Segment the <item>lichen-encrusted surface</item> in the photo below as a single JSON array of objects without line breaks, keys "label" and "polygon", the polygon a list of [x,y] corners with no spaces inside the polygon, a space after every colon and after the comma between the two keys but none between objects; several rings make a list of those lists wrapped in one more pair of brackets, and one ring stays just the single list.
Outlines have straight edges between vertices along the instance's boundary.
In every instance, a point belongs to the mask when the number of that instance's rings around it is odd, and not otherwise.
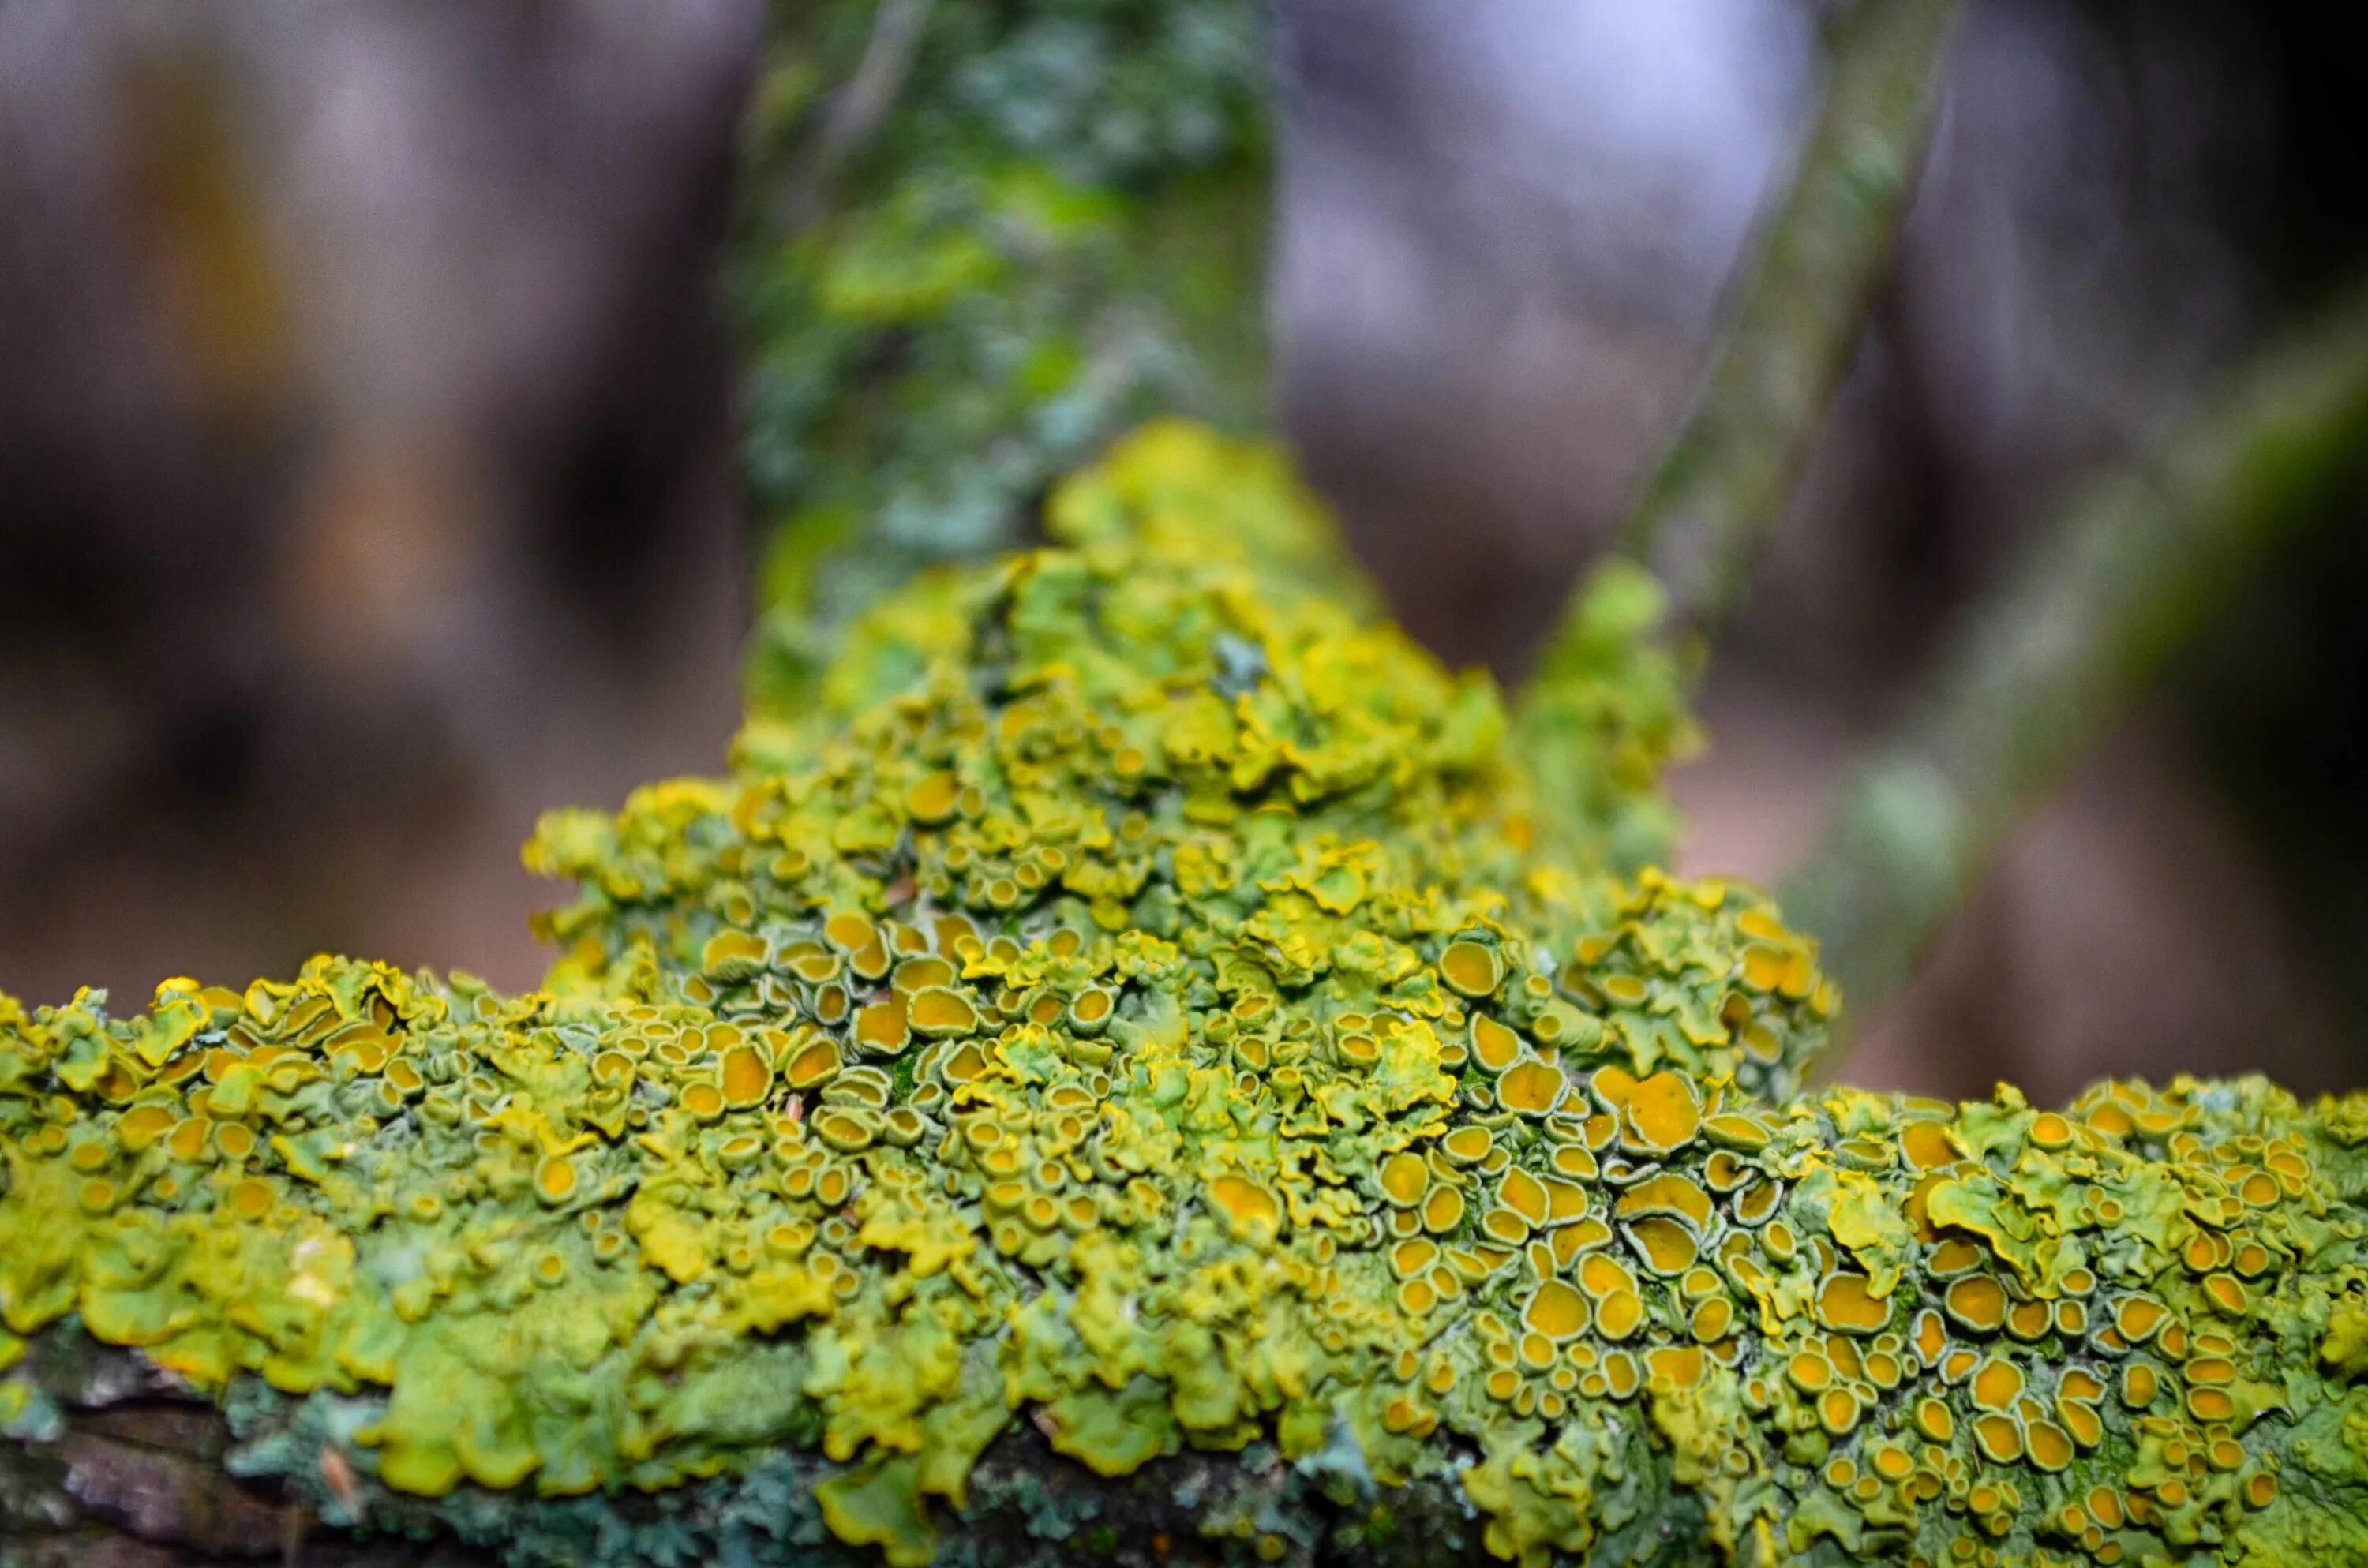
[{"label": "lichen-encrusted surface", "polygon": [[913,572],[935,562],[973,562],[1025,542],[1043,490],[1127,427],[1156,413],[1178,413],[1247,428],[1263,424],[1267,378],[1259,298],[1269,186],[1265,7],[1252,0],[998,0],[993,4],[930,4],[928,0],[803,0],[769,6],[768,48],[749,120],[745,222],[725,273],[733,325],[748,352],[743,463],[763,542],[748,690],[757,708],[776,713],[803,706],[846,625]]},{"label": "lichen-encrusted surface", "polygon": [[[866,620],[803,721],[750,727],[729,778],[653,786],[617,815],[554,814],[528,853],[583,892],[548,923],[564,957],[535,995],[335,960],[241,994],[172,981],[144,1015],[0,1006],[0,1365],[61,1319],[238,1402],[297,1401],[302,1441],[461,1528],[520,1494],[749,1484],[803,1497],[837,1539],[916,1565],[944,1546],[980,1457],[1023,1419],[1054,1449],[1107,1478],[1256,1444],[1347,1485],[1460,1487],[1493,1551],[1526,1561],[1958,1563],[2352,1561],[2368,1543],[2368,1267],[2362,1259],[2368,1096],[2303,1108],[2262,1082],[2101,1086],[2066,1113],[1793,1088],[1835,1004],[1809,948],[1744,888],[1610,875],[1586,814],[1542,818],[1487,683],[1445,673],[1395,631],[1343,608],[1347,569],[1273,459],[1167,426],[1142,435],[1054,500],[1055,548],[916,585]],[[0,1424],[29,1434],[52,1415],[25,1375],[0,1381]],[[1613,649],[1596,736],[1635,744]]]}]

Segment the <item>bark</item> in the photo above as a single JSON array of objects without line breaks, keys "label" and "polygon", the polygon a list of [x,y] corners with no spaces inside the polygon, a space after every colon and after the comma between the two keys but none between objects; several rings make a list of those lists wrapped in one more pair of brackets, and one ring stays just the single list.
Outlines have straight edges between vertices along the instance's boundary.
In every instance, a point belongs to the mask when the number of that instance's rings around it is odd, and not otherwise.
[{"label": "bark", "polygon": [[[360,1527],[324,1521],[322,1511],[340,1501],[268,1477],[240,1477],[238,1458],[275,1434],[249,1426],[241,1433],[216,1404],[128,1352],[63,1327],[35,1338],[27,1361],[57,1417],[40,1436],[0,1441],[0,1568],[200,1568],[273,1562],[312,1568],[488,1568],[506,1562],[559,1562],[548,1547],[520,1546],[532,1528],[558,1538],[565,1526],[533,1525],[516,1539],[465,1542],[366,1478],[354,1477],[343,1514],[359,1501]],[[981,1457],[970,1478],[972,1505],[951,1535],[967,1564],[1147,1568],[1205,1562],[1283,1562],[1294,1568],[1434,1568],[1440,1563],[1489,1562],[1461,1488],[1433,1479],[1383,1492],[1352,1477],[1285,1464],[1263,1444],[1243,1453],[1182,1453],[1121,1479],[1106,1479],[1053,1452],[1032,1426],[1019,1423]],[[735,1529],[726,1517],[747,1512],[739,1482],[726,1477],[659,1498],[632,1494],[554,1506],[553,1512],[609,1514],[611,1540],[634,1531],[691,1550],[690,1561],[760,1562],[768,1544],[800,1565],[877,1565],[877,1554],[819,1535],[799,1540],[793,1520],[815,1528],[809,1496],[778,1508],[782,1534]],[[1202,1524],[1214,1513],[1242,1521],[1239,1531],[1207,1540]],[[485,1497],[490,1512],[531,1517],[538,1505]]]},{"label": "bark", "polygon": [[[1691,409],[1635,493],[1616,544],[1622,553],[1646,565],[1670,592],[1680,631],[1704,634],[1738,597],[1753,558],[1780,520],[1863,333],[1870,299],[1884,276],[1914,192],[1940,100],[1943,60],[1958,8],[1956,0],[1881,0],[1850,6],[1834,25],[1816,119],[1733,288],[1727,329],[1715,350]],[[1581,634],[1577,604],[1541,662],[1549,676],[1565,642]]]}]

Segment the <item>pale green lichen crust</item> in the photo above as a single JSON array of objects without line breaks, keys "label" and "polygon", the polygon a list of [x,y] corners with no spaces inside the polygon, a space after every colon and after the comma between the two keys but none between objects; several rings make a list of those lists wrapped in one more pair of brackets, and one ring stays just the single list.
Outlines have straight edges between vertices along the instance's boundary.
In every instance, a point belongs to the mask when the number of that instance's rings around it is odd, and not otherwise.
[{"label": "pale green lichen crust", "polygon": [[[583,892],[548,924],[564,956],[533,995],[332,959],[242,993],[169,982],[145,1014],[0,1005],[0,1365],[63,1318],[211,1390],[268,1386],[346,1415],[332,1436],[379,1484],[423,1498],[680,1489],[819,1449],[803,1490],[834,1537],[910,1566],[952,1548],[976,1460],[1019,1422],[1101,1476],[1261,1443],[1310,1472],[1462,1490],[1497,1555],[1524,1562],[2022,1563],[2357,1562],[2368,1549],[2366,1096],[2304,1107],[2262,1082],[2100,1086],[2065,1112],[1792,1087],[1835,1005],[1809,946],[1742,887],[1610,874],[1582,832],[1543,826],[1488,683],[1453,675],[1325,589],[1346,572],[1272,458],[1168,426],[1143,435],[1055,497],[1053,548],[915,585],[861,626],[807,719],[748,731],[729,778],[654,786],[616,815],[556,814],[528,853]],[[0,1382],[0,1427],[32,1419],[22,1377]]]}]

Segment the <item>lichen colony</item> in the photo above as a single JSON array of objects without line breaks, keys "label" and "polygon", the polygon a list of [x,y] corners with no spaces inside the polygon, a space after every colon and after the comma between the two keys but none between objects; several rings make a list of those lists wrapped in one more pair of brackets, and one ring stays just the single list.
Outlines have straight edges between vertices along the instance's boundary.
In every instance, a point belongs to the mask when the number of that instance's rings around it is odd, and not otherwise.
[{"label": "lichen colony", "polygon": [[[615,814],[554,813],[527,853],[581,893],[547,922],[561,957],[534,994],[332,958],[241,991],[168,981],[145,1012],[0,1005],[0,1367],[70,1320],[212,1393],[267,1382],[274,1400],[338,1400],[346,1458],[395,1494],[572,1496],[728,1479],[780,1449],[820,1449],[814,1503],[836,1538],[915,1568],[956,1536],[973,1460],[1015,1422],[1108,1476],[1189,1448],[1350,1461],[1378,1487],[1447,1476],[1508,1560],[1973,1564],[2351,1561],[2368,1545],[2368,1096],[2303,1106],[2261,1081],[2100,1085],[2061,1112],[1998,1096],[1962,1107],[1797,1084],[1839,1002],[1806,943],[1748,888],[1617,870],[1603,846],[1676,733],[1669,684],[1635,635],[1611,638],[1588,753],[1637,783],[1544,801],[1485,677],[1455,676],[1371,616],[1320,518],[1268,453],[1168,425],[1140,434],[1055,495],[1047,548],[913,584],[858,625],[808,714],[746,730],[727,777],[654,785]],[[0,1381],[0,1425],[32,1429],[41,1396],[23,1376]]]}]

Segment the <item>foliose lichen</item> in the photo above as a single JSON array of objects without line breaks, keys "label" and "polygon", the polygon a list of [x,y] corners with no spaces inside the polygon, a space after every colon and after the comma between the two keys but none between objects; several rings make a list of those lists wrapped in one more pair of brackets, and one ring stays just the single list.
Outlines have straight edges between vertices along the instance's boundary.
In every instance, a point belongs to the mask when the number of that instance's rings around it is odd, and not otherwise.
[{"label": "foliose lichen", "polygon": [[[563,956],[536,994],[331,958],[241,992],[170,980],[144,1013],[0,1004],[0,1367],[64,1319],[203,1388],[312,1403],[296,1449],[325,1448],[456,1529],[513,1494],[552,1498],[542,1528],[628,1488],[674,1496],[735,1481],[758,1515],[914,1567],[958,1547],[978,1457],[1020,1423],[1099,1476],[1261,1444],[1314,1486],[1383,1501],[1409,1483],[1458,1487],[1508,1561],[2165,1564],[2356,1560],[2368,1545],[2367,1095],[2302,1105],[2262,1081],[2100,1085],[2065,1111],[2033,1109],[2009,1090],[1965,1107],[1796,1084],[1838,1005],[1808,943],[1744,886],[1617,872],[1597,815],[1544,810],[1489,681],[1452,674],[1343,597],[1349,569],[1273,455],[1162,425],[1056,494],[1048,548],[918,581],[861,622],[805,714],[750,723],[726,778],[654,785],[616,813],[554,813],[527,856],[581,892],[545,923]],[[1204,1523],[1277,1558],[1304,1549],[1297,1521],[1210,1499]]]}]

